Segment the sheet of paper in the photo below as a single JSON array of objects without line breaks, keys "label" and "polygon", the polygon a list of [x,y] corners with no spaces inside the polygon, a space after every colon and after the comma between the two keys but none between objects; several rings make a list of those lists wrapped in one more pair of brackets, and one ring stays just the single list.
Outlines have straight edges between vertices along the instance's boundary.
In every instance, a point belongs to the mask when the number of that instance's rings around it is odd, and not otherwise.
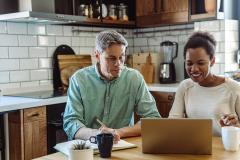
[{"label": "sheet of paper", "polygon": [[[69,151],[72,147],[74,144],[78,143],[85,142],[84,140],[71,140],[73,141],[69,141],[61,143],[56,144],[54,147],[57,151],[64,153],[65,155],[69,155]],[[113,151],[115,150],[119,150],[124,149],[137,147],[136,145],[128,142],[124,140],[120,140],[117,144],[114,144],[112,149]],[[86,141],[87,146],[88,144],[93,150],[94,148],[94,153],[99,153],[97,145],[98,144],[94,144],[89,141]]]}]

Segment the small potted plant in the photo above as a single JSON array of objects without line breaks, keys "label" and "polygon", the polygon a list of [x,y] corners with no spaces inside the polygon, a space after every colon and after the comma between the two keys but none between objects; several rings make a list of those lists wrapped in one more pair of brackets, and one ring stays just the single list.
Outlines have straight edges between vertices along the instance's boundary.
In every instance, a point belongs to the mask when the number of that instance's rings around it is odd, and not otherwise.
[{"label": "small potted plant", "polygon": [[87,145],[85,141],[79,140],[76,141],[75,140],[72,146],[69,151],[69,160],[78,160],[80,159],[93,160],[93,149],[91,149],[89,145]]}]

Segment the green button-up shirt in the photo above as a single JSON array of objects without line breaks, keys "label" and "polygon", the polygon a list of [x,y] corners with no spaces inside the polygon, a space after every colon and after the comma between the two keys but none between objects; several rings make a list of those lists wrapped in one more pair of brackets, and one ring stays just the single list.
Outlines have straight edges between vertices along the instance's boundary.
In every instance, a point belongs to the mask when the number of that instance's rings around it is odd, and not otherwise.
[{"label": "green button-up shirt", "polygon": [[133,125],[133,113],[135,112],[141,117],[160,117],[159,113],[156,107],[156,104],[154,99],[151,95],[142,76],[139,72],[135,70],[130,68],[124,67],[119,77],[111,81],[104,80],[100,75],[97,68],[97,65],[81,69],[74,74],[71,78],[70,85],[68,91],[68,98],[64,115],[64,129],[70,139],[73,139],[75,134],[79,128],[85,126],[89,128],[93,128],[97,129],[101,126],[96,122],[95,117],[98,117],[107,127],[114,128],[118,129],[123,127]]}]

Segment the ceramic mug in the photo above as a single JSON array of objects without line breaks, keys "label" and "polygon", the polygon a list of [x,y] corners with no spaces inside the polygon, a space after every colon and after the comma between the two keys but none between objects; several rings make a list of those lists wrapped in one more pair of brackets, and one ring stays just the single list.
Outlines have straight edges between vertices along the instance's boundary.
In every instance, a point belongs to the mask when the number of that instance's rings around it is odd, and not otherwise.
[{"label": "ceramic mug", "polygon": [[222,127],[222,140],[224,147],[225,150],[230,151],[237,151],[239,149],[240,141],[240,129],[238,127],[228,126],[224,126],[226,127]]},{"label": "ceramic mug", "polygon": [[111,153],[112,149],[114,136],[110,133],[103,133],[99,134],[95,136],[91,136],[89,140],[90,140],[91,143],[94,143],[98,145],[99,152],[101,157],[103,158],[107,158],[111,157]]}]

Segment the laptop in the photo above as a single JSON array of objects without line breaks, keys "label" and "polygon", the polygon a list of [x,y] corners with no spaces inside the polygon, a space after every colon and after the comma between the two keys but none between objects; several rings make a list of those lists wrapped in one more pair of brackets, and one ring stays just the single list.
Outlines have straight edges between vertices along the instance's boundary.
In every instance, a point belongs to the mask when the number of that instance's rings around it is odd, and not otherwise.
[{"label": "laptop", "polygon": [[164,118],[158,119],[142,118],[141,121],[142,149],[142,153],[157,154],[161,153],[170,154],[205,154],[209,155],[212,154],[212,119],[189,119],[191,118],[172,119]]}]

